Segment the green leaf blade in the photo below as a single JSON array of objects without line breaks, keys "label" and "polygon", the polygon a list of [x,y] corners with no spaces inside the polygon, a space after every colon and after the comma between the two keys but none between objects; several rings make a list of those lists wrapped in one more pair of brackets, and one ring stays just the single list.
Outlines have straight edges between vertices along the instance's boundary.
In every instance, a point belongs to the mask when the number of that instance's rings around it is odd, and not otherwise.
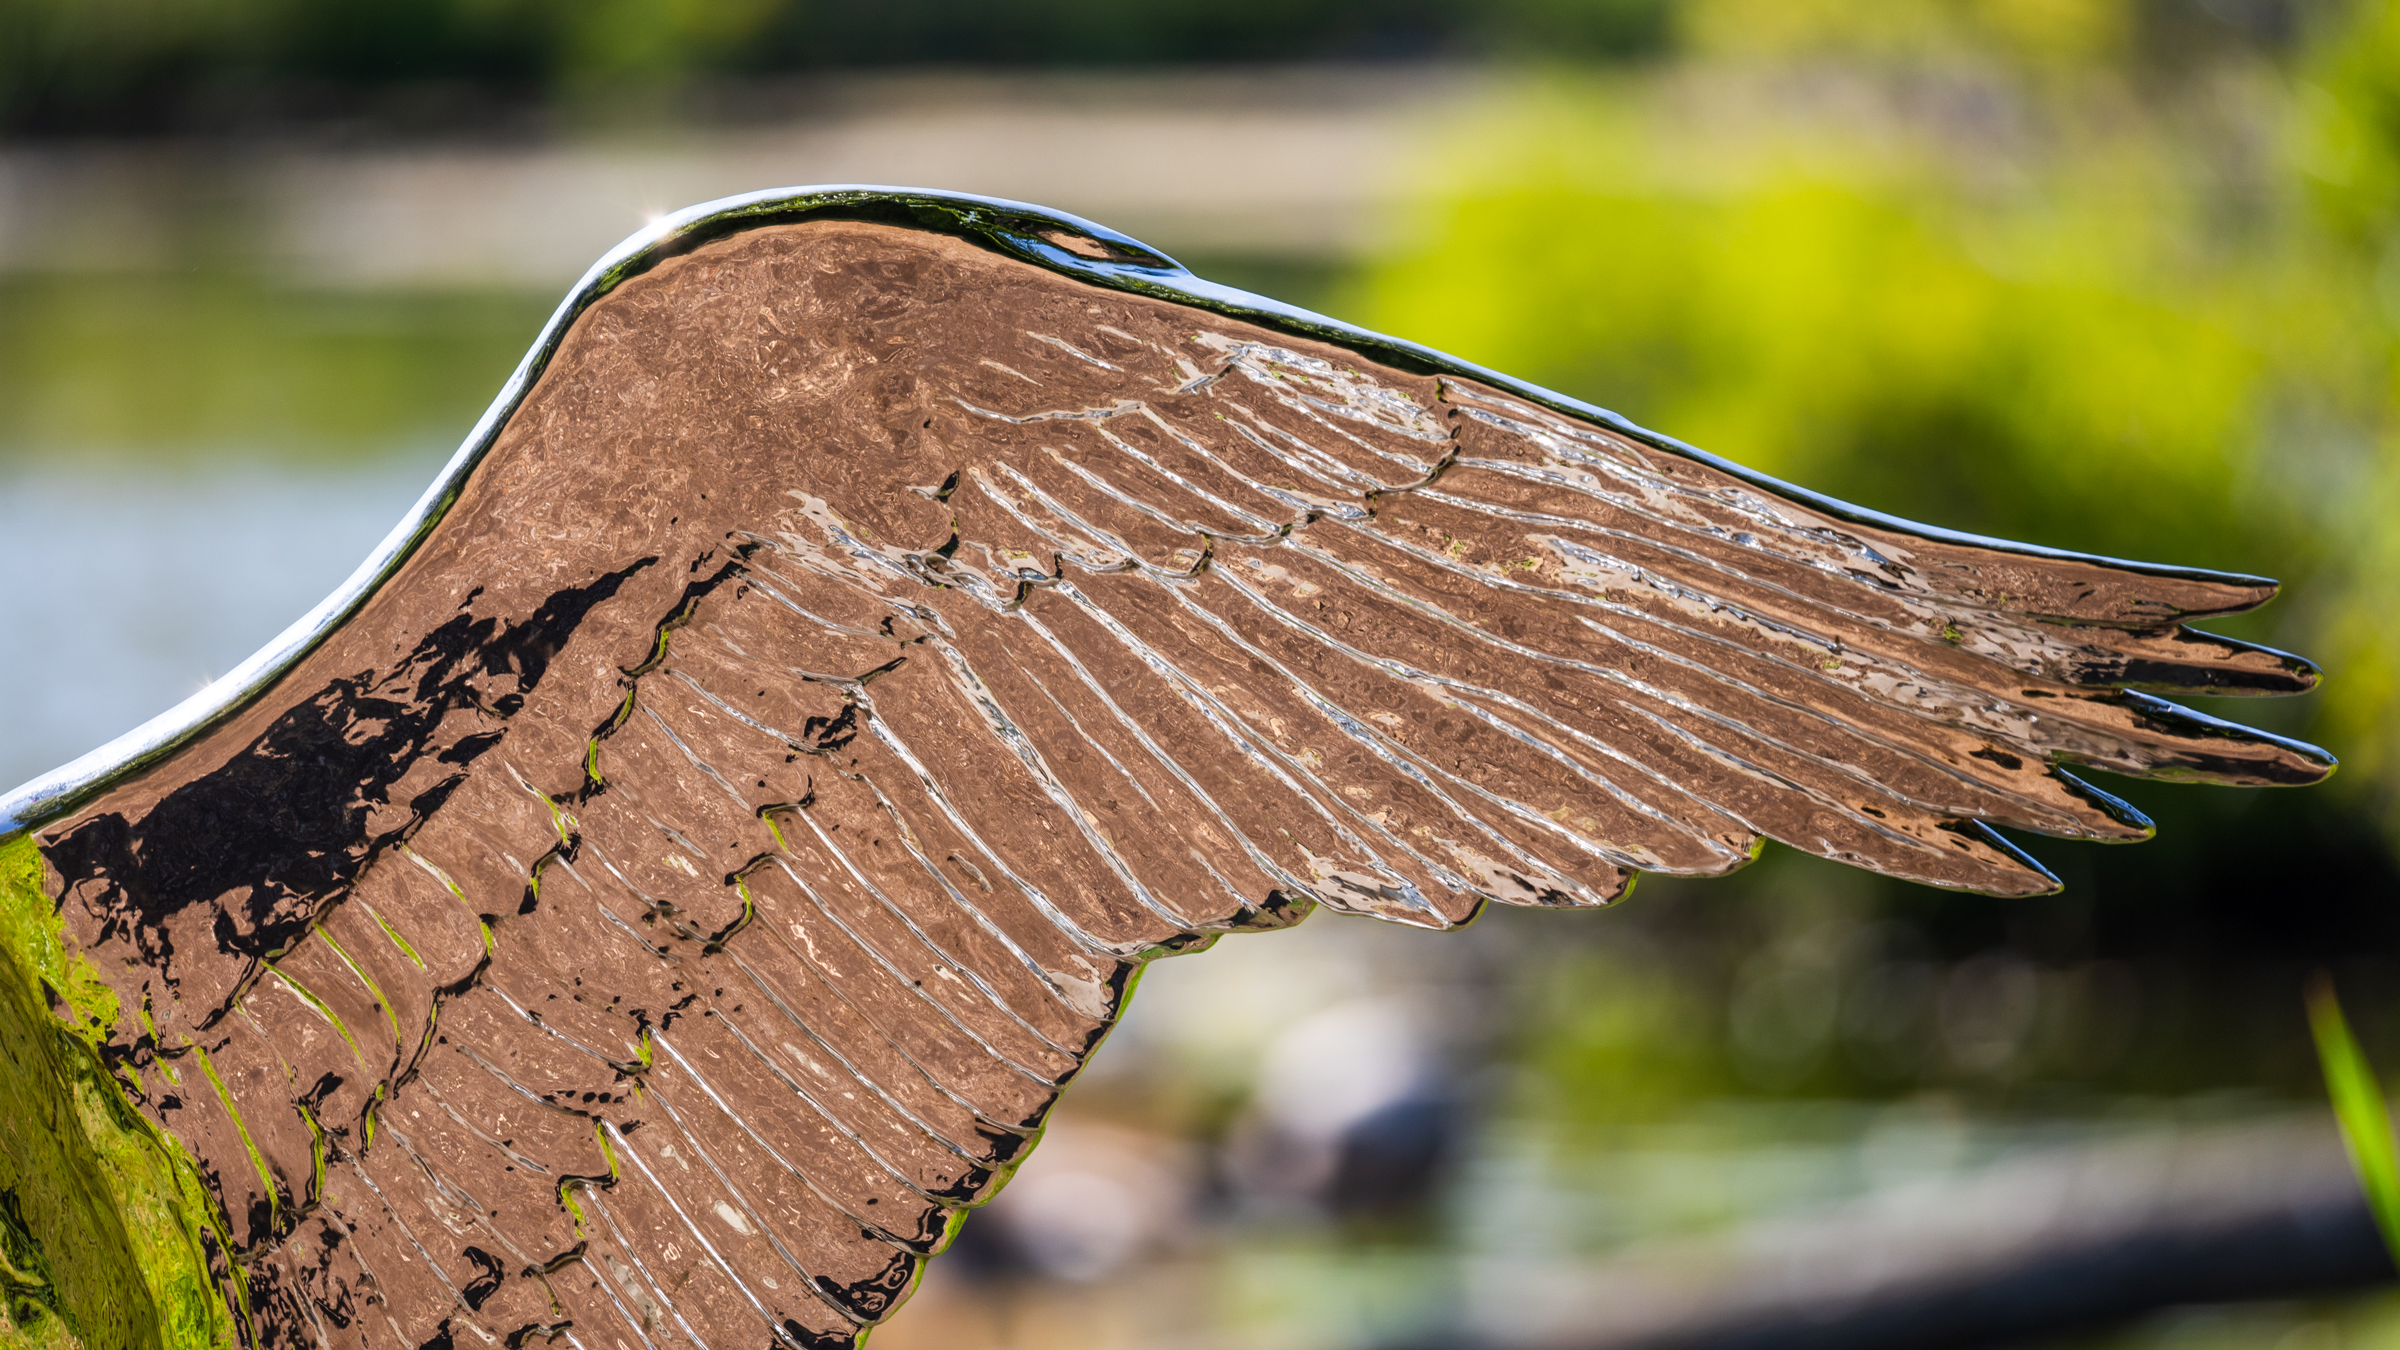
[{"label": "green leaf blade", "polygon": [[2400,1149],[2396,1147],[2385,1097],[2340,1008],[2331,979],[2321,973],[2310,981],[2306,991],[2308,1014],[2334,1112],[2355,1171],[2388,1250],[2400,1264]]}]

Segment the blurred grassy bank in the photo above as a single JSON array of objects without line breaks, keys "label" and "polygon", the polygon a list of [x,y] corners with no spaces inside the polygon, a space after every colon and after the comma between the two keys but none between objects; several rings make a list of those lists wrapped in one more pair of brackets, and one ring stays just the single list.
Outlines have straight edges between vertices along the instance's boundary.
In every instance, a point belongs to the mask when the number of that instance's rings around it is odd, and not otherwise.
[{"label": "blurred grassy bank", "polygon": [[252,274],[225,272],[0,276],[0,445],[13,460],[90,461],[189,467],[229,459],[333,464],[379,459],[399,448],[456,441],[495,393],[557,301],[543,292],[320,292],[278,286]]}]

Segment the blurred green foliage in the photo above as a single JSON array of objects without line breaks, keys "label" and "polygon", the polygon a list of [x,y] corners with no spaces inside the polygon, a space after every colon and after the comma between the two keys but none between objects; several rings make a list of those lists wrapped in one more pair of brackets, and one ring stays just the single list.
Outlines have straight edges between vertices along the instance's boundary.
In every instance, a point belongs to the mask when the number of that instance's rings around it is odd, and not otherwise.
[{"label": "blurred green foliage", "polygon": [[466,122],[489,114],[492,99],[566,93],[590,109],[622,106],[628,91],[669,89],[715,79],[898,64],[1034,66],[1503,56],[1551,61],[1645,58],[1684,48],[1782,56],[1824,54],[1907,59],[2000,49],[2045,62],[2108,58],[2186,60],[2195,50],[2285,41],[2298,0],[1778,0],[1161,0],[1138,6],[1091,0],[1023,0],[1005,7],[964,0],[883,0],[870,6],[815,0],[100,0],[0,0],[0,129],[65,132],[206,127],[334,110],[356,112],[380,90],[433,87],[447,92],[430,105]]},{"label": "blurred green foliage", "polygon": [[559,92],[617,100],[628,91],[714,77],[901,64],[1028,65],[1368,58],[1519,51],[1554,56],[1627,56],[1660,50],[1670,39],[1671,0],[1166,0],[1139,6],[1090,0],[1026,0],[1003,7],[964,0],[885,0],[872,6],[807,0],[292,0],[0,0],[0,127],[54,131],[152,129],[219,122],[282,100],[302,108],[346,105],[379,88],[431,83],[500,93]]},{"label": "blurred green foliage", "polygon": [[2288,60],[2226,59],[2168,81],[2134,71],[2124,40],[2142,8],[2125,0],[1902,0],[1876,7],[1693,0],[1686,25],[1722,48],[1664,78],[1564,73],[1518,87],[1437,157],[1448,169],[1404,252],[1371,272],[1341,307],[1350,317],[1592,400],[1751,466],[1863,504],[1946,526],[2090,551],[2281,575],[2297,595],[2227,628],[2308,651],[2336,672],[2318,701],[2233,710],[2328,740],[2349,762],[2350,801],[2400,827],[2400,650],[2388,619],[2400,575],[2400,307],[2400,84],[2400,8],[2370,2],[2331,20]]}]

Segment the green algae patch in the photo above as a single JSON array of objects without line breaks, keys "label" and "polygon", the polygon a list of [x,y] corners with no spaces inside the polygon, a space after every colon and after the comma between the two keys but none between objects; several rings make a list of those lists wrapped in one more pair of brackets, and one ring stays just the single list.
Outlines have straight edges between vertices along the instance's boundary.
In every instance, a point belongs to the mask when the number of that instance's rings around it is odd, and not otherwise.
[{"label": "green algae patch", "polygon": [[211,1275],[201,1237],[212,1212],[189,1158],[133,1108],[100,1057],[100,1046],[119,1016],[117,997],[82,957],[66,950],[52,906],[43,892],[40,858],[30,835],[0,845],[0,1306],[6,1307],[0,1346],[102,1350],[212,1350],[238,1340]]}]

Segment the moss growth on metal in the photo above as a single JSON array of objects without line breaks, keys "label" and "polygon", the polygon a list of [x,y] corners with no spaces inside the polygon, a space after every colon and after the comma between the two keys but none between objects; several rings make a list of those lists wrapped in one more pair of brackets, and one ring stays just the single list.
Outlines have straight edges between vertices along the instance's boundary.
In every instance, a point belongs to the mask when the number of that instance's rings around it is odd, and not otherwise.
[{"label": "moss growth on metal", "polygon": [[232,1317],[209,1272],[201,1233],[214,1226],[208,1201],[189,1158],[132,1107],[98,1051],[120,1013],[116,996],[82,957],[66,950],[53,906],[43,893],[40,858],[29,835],[0,845],[0,1268],[6,1313],[0,1345],[101,1350],[203,1350],[237,1343]]}]

